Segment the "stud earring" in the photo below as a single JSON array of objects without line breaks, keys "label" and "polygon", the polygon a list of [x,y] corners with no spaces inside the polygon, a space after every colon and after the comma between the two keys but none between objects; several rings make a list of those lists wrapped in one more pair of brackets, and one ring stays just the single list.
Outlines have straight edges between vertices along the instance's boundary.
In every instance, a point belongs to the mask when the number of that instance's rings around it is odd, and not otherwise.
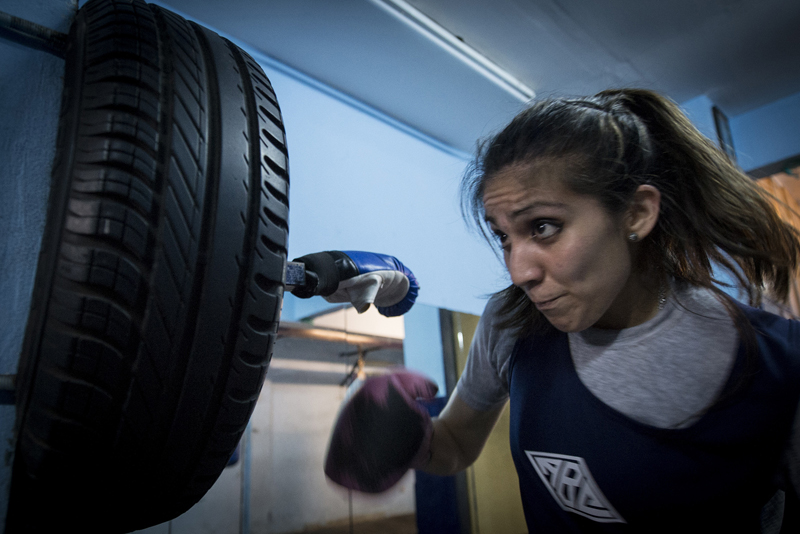
[{"label": "stud earring", "polygon": [[633,232],[632,232],[627,236],[629,241],[634,242],[638,241],[639,237],[637,233]]}]

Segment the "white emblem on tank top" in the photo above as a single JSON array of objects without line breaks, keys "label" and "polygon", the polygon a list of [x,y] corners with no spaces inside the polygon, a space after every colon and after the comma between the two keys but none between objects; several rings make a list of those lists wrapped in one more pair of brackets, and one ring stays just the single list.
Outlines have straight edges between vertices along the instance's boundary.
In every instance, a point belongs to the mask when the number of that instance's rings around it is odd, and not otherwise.
[{"label": "white emblem on tank top", "polygon": [[584,459],[579,457],[532,451],[525,452],[533,467],[553,497],[565,511],[575,513],[598,522],[609,523],[615,522],[622,523],[627,523],[603,494],[594,480]]}]

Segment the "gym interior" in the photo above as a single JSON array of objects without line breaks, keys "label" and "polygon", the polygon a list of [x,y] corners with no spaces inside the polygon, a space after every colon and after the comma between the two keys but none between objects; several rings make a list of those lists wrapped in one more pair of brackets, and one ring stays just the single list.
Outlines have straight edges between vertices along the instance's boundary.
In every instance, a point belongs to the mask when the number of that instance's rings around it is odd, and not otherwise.
[{"label": "gym interior", "polygon": [[[269,80],[280,107],[291,184],[283,228],[288,238],[280,253],[284,261],[319,251],[342,250],[371,251],[394,256],[413,272],[421,288],[412,308],[402,316],[387,318],[372,308],[361,315],[348,303],[331,303],[319,296],[303,300],[281,289],[270,343],[271,359],[232,454],[209,489],[186,512],[136,531],[151,534],[437,533],[520,534],[526,531],[516,476],[508,445],[508,412],[504,414],[479,460],[462,475],[441,479],[410,471],[393,489],[375,496],[344,490],[327,480],[322,469],[330,432],[355,371],[378,375],[399,365],[426,375],[438,385],[439,410],[454,389],[487,297],[509,284],[500,257],[463,221],[458,186],[478,141],[495,131],[538,95],[590,94],[610,86],[637,85],[662,91],[678,102],[701,132],[727,150],[746,173],[780,191],[788,203],[800,204],[800,32],[800,7],[788,0],[711,2],[701,9],[690,0],[668,3],[551,1],[534,8],[517,2],[364,0],[283,2],[160,0],[152,4],[215,34],[247,54]],[[7,521],[17,445],[19,386],[15,381],[32,308],[38,307],[34,285],[47,219],[65,80],[63,47],[84,0],[1,0],[0,13],[5,29],[0,35],[0,187],[2,328],[0,332],[0,374],[5,378],[0,395],[0,434],[4,461],[0,466],[0,525]],[[7,35],[19,20],[30,22],[48,44]],[[48,506],[42,502],[36,513],[48,515]]]}]

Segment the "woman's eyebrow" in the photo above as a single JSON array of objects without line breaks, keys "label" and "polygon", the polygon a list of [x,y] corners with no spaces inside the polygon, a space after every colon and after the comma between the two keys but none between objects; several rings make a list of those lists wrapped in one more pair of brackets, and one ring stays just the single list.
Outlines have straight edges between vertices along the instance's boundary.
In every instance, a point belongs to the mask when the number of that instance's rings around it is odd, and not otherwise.
[{"label": "woman's eyebrow", "polygon": [[511,212],[510,219],[515,219],[531,211],[541,208],[549,208],[564,209],[568,207],[566,203],[555,201],[535,201]]},{"label": "woman's eyebrow", "polygon": [[566,203],[554,201],[535,201],[525,206],[513,211],[511,214],[511,218],[514,219],[530,211],[541,208],[554,208],[563,209],[567,207]]},{"label": "woman's eyebrow", "polygon": [[[534,201],[527,205],[513,211],[511,213],[509,218],[512,220],[516,219],[530,211],[541,208],[548,208],[565,209],[569,207],[566,203],[555,201]],[[484,217],[484,221],[490,224],[494,224],[495,220],[492,216],[488,215]]]}]

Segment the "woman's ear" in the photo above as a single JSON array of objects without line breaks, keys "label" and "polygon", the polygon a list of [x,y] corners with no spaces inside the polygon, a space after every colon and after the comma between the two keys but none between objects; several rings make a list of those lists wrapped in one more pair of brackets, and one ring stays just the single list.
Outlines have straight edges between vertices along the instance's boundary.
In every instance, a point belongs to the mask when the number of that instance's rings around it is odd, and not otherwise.
[{"label": "woman's ear", "polygon": [[638,187],[633,196],[626,218],[627,225],[626,234],[636,233],[641,240],[650,233],[657,223],[660,211],[660,205],[661,195],[659,190],[655,186],[644,184]]}]

